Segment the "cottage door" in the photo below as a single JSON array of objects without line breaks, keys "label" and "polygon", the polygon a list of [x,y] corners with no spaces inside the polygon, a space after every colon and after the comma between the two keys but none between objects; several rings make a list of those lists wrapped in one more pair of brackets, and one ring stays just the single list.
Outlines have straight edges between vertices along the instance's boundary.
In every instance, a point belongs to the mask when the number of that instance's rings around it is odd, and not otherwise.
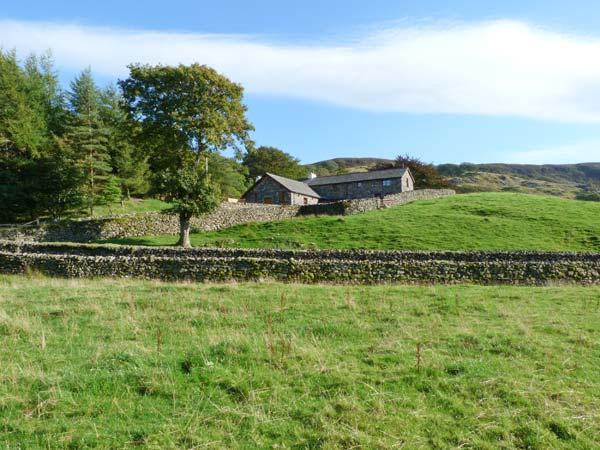
[{"label": "cottage door", "polygon": [[281,191],[279,193],[279,204],[284,204],[286,203],[286,199],[285,192]]},{"label": "cottage door", "polygon": [[263,203],[266,204],[272,204],[273,202],[271,197],[264,197]]}]

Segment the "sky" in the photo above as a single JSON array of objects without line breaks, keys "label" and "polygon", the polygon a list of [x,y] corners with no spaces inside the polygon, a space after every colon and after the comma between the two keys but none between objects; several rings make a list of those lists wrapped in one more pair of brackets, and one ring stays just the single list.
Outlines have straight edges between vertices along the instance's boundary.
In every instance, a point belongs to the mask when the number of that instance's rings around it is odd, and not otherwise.
[{"label": "sky", "polygon": [[100,85],[106,85],[126,77],[128,63],[167,64],[206,63],[245,87],[245,101],[257,145],[277,146],[306,163],[337,157],[392,157],[407,153],[433,163],[490,162],[527,163],[571,163],[600,161],[600,1],[504,1],[300,0],[221,0],[217,2],[182,0],[140,2],[105,0],[101,2],[26,0],[3,2],[0,9],[0,48],[17,50],[20,57],[51,49],[65,89],[78,72],[89,65]]}]

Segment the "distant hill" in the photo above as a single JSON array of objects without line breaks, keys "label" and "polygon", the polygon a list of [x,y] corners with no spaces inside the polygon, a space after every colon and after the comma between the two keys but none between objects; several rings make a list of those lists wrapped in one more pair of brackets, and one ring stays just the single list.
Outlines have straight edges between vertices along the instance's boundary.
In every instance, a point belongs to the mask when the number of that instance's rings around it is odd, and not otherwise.
[{"label": "distant hill", "polygon": [[528,178],[551,182],[567,182],[584,184],[592,180],[600,182],[600,163],[565,164],[561,165],[535,165],[513,164],[475,164],[466,163],[458,165],[452,164],[442,164],[437,167],[445,176],[462,176],[468,173],[477,172],[484,172],[511,175],[527,179]]},{"label": "distant hill", "polygon": [[600,185],[600,163],[565,164],[561,165],[534,165],[512,164],[472,164],[466,163],[461,165],[451,164],[445,164],[437,166],[441,173],[452,180],[455,185],[465,192],[488,191],[505,191],[552,195],[570,198],[574,198],[593,184]]},{"label": "distant hill", "polygon": [[[573,198],[591,184],[600,184],[600,163],[593,163],[550,165],[502,164],[465,164],[442,164],[437,166],[441,173],[452,181],[462,192],[516,192],[559,196],[569,198]],[[307,165],[306,167],[320,176],[334,175],[342,173],[356,172],[372,170],[378,165],[390,163],[394,160],[379,158],[336,158]]]},{"label": "distant hill", "polygon": [[306,165],[309,170],[320,176],[338,175],[341,174],[355,172],[363,172],[371,170],[380,164],[389,164],[394,161],[390,159],[376,158],[335,158],[328,160],[322,161]]}]

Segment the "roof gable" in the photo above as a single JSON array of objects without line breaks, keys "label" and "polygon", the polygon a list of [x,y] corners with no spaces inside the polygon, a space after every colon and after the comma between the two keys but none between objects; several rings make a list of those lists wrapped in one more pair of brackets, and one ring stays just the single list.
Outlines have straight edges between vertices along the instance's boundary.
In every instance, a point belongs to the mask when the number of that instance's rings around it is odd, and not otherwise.
[{"label": "roof gable", "polygon": [[321,198],[319,194],[318,194],[304,182],[293,180],[283,177],[269,173],[265,173],[260,179],[256,181],[252,187],[246,191],[242,197],[246,197],[246,195],[254,189],[258,184],[262,182],[267,178],[271,179],[283,187],[290,192],[299,194],[315,198]]},{"label": "roof gable", "polygon": [[319,194],[316,193],[310,186],[303,182],[290,179],[269,173],[266,173],[265,176],[268,176],[277,182],[290,191],[296,193],[313,197],[320,198]]}]

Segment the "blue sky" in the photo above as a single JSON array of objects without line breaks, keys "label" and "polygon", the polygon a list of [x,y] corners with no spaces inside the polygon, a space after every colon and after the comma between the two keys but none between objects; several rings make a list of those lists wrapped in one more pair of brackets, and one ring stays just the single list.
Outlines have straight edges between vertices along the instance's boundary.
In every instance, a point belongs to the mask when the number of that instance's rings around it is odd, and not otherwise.
[{"label": "blue sky", "polygon": [[254,139],[260,145],[275,145],[307,162],[343,156],[367,156],[390,157],[406,152],[434,162],[505,162],[556,163],[600,161],[600,31],[597,26],[600,9],[599,2],[531,1],[338,1],[170,1],[120,2],[22,1],[3,5],[0,11],[0,46],[17,49],[21,55],[51,47],[65,84],[80,68],[90,65],[101,83],[108,83],[126,75],[126,62],[172,63],[197,61],[211,65],[245,86],[249,116],[256,128]]}]

